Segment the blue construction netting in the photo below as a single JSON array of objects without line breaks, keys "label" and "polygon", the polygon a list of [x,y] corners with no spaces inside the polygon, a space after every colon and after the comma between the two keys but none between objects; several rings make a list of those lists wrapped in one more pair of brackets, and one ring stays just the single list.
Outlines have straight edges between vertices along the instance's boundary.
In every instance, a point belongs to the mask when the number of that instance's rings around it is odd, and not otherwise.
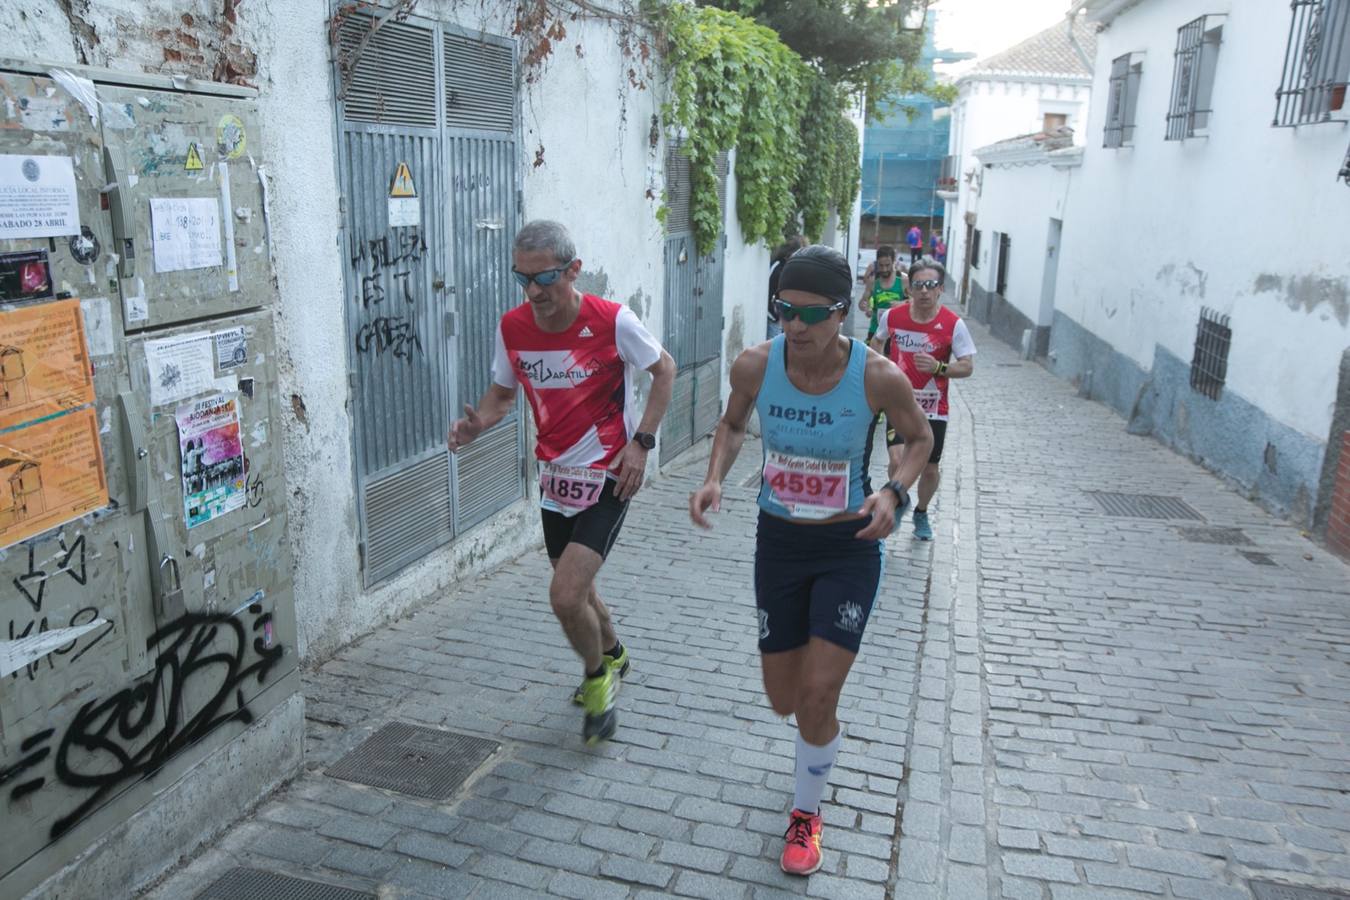
[{"label": "blue construction netting", "polygon": [[[931,214],[942,215],[942,203],[934,196],[943,160],[947,154],[950,129],[950,107],[937,104],[924,96],[909,96],[887,105],[893,110],[882,124],[870,120],[865,129],[861,187],[863,216],[876,216],[877,186],[880,181],[881,216],[886,217],[926,217]],[[906,115],[905,108],[913,109],[913,116]]]}]

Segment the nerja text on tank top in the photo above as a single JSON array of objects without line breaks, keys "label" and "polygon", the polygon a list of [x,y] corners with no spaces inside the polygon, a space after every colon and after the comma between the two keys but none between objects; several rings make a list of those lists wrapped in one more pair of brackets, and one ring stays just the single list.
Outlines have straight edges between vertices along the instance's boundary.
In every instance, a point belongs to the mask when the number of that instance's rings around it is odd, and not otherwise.
[{"label": "nerja text on tank top", "polygon": [[836,386],[824,394],[808,394],[793,386],[786,372],[784,335],[772,339],[764,380],[756,401],[764,451],[763,481],[757,502],[762,510],[784,518],[821,519],[860,509],[864,500],[864,448],[872,416],[866,397],[864,375],[868,350],[861,342],[849,338],[850,350],[846,371]]}]

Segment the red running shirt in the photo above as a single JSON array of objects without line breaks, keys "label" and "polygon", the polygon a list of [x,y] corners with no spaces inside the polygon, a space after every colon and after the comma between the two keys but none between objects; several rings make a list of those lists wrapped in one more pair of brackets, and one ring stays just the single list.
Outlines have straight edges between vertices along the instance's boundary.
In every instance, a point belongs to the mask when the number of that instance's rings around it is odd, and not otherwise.
[{"label": "red running shirt", "polygon": [[632,311],[621,305],[584,293],[577,318],[565,332],[548,333],[537,327],[528,301],[506,313],[499,323],[492,381],[508,389],[523,387],[533,412],[537,431],[536,458],[564,466],[606,468],[628,442],[636,426],[633,380],[636,370],[648,368],[659,360],[663,349]]},{"label": "red running shirt", "polygon": [[907,302],[886,311],[875,337],[884,341],[888,339],[889,356],[906,375],[914,389],[916,398],[928,419],[947,420],[949,416],[948,396],[950,379],[922,372],[915,366],[914,357],[919,352],[927,353],[943,363],[975,354],[977,349],[963,320],[943,305],[932,321],[917,324],[911,317],[911,304]]}]

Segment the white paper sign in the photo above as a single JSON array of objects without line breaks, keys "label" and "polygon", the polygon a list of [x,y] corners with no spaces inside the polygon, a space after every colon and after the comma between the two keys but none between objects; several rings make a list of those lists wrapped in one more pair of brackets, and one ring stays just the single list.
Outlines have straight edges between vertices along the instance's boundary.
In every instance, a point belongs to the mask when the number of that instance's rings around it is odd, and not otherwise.
[{"label": "white paper sign", "polygon": [[151,198],[151,212],[153,250],[155,270],[159,273],[222,266],[220,208],[217,198]]},{"label": "white paper sign", "polygon": [[112,312],[108,299],[104,297],[93,297],[80,300],[85,326],[85,334],[91,356],[96,357],[111,356],[115,351]]},{"label": "white paper sign", "polygon": [[388,227],[396,227],[417,226],[421,224],[420,209],[420,199],[416,197],[389,197],[388,202]]},{"label": "white paper sign", "polygon": [[0,155],[0,239],[51,237],[80,234],[80,222],[77,190],[72,159],[66,156],[22,155]]},{"label": "white paper sign", "polygon": [[233,391],[235,384],[230,378],[216,378],[212,335],[208,331],[171,338],[146,341],[144,345],[149,378],[151,405],[156,407],[180,401],[196,395],[211,392]]}]

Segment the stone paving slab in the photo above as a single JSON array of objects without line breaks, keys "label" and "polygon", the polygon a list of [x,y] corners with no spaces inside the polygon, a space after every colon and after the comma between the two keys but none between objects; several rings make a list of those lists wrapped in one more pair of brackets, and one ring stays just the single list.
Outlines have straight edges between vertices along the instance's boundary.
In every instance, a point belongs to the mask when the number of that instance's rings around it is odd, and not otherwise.
[{"label": "stone paving slab", "polygon": [[[979,747],[949,727],[936,781],[938,842],[908,833],[901,842],[898,896],[1045,898],[1131,897],[1248,898],[1252,879],[1347,890],[1350,875],[1350,568],[1198,466],[1148,438],[1128,435],[1119,417],[973,327],[980,351],[976,376],[958,391],[959,470],[943,491],[944,502],[921,670],[927,673],[936,614],[945,603],[935,586],[954,556],[954,634],[945,700],[950,724],[960,708],[978,712],[983,729]],[[1177,496],[1203,515],[1204,522],[1108,517],[1087,493],[1097,491]],[[1249,542],[1235,545],[1188,541],[1185,531],[1198,525],[1239,530]],[[1238,551],[1267,553],[1275,566],[1256,565]],[[960,789],[960,779],[983,792],[977,805]],[[952,673],[968,673],[966,694]],[[973,527],[975,542],[958,540]]]}]

